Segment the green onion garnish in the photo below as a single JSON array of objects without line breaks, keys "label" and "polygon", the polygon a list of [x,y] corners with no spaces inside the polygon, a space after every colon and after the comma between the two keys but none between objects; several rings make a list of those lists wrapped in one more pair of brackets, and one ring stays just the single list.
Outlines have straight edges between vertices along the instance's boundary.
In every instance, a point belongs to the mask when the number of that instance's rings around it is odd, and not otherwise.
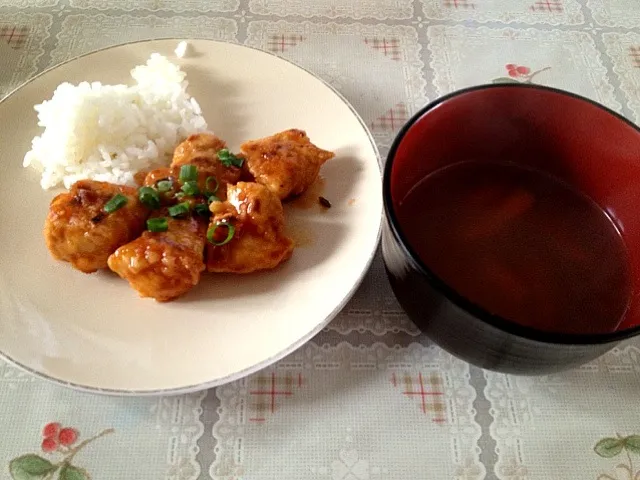
[{"label": "green onion garnish", "polygon": [[165,193],[171,190],[172,186],[173,186],[171,181],[169,180],[162,180],[157,182],[156,186],[158,191],[162,193]]},{"label": "green onion garnish", "polygon": [[213,195],[209,195],[207,198],[207,203],[210,204],[214,202],[219,202],[221,201],[217,196]]},{"label": "green onion garnish", "polygon": [[[213,176],[209,176],[208,178],[207,176],[205,187],[207,194],[211,195],[215,194],[218,190],[219,186],[219,184],[218,180],[214,177]],[[215,187],[211,188],[210,184],[214,182],[215,182]]]},{"label": "green onion garnish", "polygon": [[179,217],[188,213],[189,213],[190,207],[190,206],[188,202],[183,202],[170,207],[169,207],[168,211],[170,216],[176,218],[174,217]]},{"label": "green onion garnish", "polygon": [[236,167],[242,167],[244,159],[233,154],[227,149],[222,149],[216,153],[222,164],[227,167],[235,166]]},{"label": "green onion garnish", "polygon": [[146,206],[151,209],[158,209],[161,203],[159,195],[157,191],[151,187],[146,186],[140,188],[138,194],[140,202]]},{"label": "green onion garnish", "polygon": [[181,182],[196,181],[197,179],[197,169],[195,165],[182,165],[180,171],[179,178]]},{"label": "green onion garnish", "polygon": [[[231,224],[224,222],[217,222],[214,226],[210,227],[207,232],[207,240],[211,243],[216,246],[221,246],[226,244],[230,242],[234,236],[235,232],[235,227]],[[218,228],[227,227],[227,236],[223,241],[219,242],[214,239],[215,234]]]},{"label": "green onion garnish", "polygon": [[147,220],[147,229],[152,232],[163,232],[168,230],[168,219],[164,217],[159,217],[157,218],[152,218]]},{"label": "green onion garnish", "polygon": [[181,200],[183,197],[184,199],[185,194],[183,192],[179,192],[174,195],[174,196],[176,199]]},{"label": "green onion garnish", "polygon": [[195,213],[200,216],[206,217],[210,216],[210,211],[207,205],[201,204],[197,204],[194,208]]},{"label": "green onion garnish", "polygon": [[113,197],[104,205],[103,210],[107,213],[111,213],[116,211],[124,206],[128,203],[128,198],[122,194],[118,193]]},{"label": "green onion garnish", "polygon": [[196,181],[188,181],[183,184],[183,185],[181,189],[185,194],[191,196],[198,195],[199,193],[199,189]]}]

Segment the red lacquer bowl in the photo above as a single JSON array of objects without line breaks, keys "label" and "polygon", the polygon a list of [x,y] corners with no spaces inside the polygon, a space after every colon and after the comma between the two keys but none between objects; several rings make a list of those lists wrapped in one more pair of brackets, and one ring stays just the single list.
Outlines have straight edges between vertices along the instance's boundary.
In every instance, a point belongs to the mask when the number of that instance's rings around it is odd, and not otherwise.
[{"label": "red lacquer bowl", "polygon": [[[589,100],[563,91],[533,85],[509,84],[481,86],[459,91],[439,99],[418,112],[399,133],[389,153],[383,181],[386,220],[382,241],[384,261],[395,295],[414,323],[444,349],[480,367],[511,373],[542,374],[576,366],[600,356],[621,341],[640,334],[640,129],[619,115]],[[620,229],[628,249],[634,296],[623,320],[616,332],[597,334],[569,334],[553,333],[522,326],[488,312],[470,302],[439,278],[418,257],[404,234],[396,212],[399,201],[425,176],[445,166],[470,159],[492,161],[502,159],[545,172],[570,184],[590,197],[611,216]]]}]

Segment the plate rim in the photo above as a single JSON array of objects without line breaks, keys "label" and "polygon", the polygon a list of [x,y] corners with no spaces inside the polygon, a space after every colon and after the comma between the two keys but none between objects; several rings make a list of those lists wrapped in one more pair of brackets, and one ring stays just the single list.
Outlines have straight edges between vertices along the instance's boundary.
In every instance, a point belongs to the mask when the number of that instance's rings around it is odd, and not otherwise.
[{"label": "plate rim", "polygon": [[[360,275],[340,303],[312,330],[289,346],[272,356],[247,368],[211,381],[180,387],[143,390],[94,387],[64,380],[36,370],[17,361],[0,349],[0,359],[35,377],[56,385],[66,387],[79,392],[98,394],[107,396],[138,397],[172,396],[198,392],[236,381],[268,367],[306,344],[334,319],[352,298],[369,271],[379,246],[382,230],[384,210],[381,203],[380,218],[377,231],[375,245]],[[382,183],[383,167],[381,155],[372,133],[360,115],[349,101],[329,83],[311,71],[290,60],[259,48],[235,42],[195,37],[186,38],[169,36],[125,42],[96,49],[73,57],[47,68],[19,85],[0,100],[0,106],[21,89],[47,73],[79,59],[97,53],[129,45],[170,40],[180,42],[203,41],[246,48],[281,60],[310,75],[332,91],[348,108],[364,129],[376,158],[379,175]]]}]

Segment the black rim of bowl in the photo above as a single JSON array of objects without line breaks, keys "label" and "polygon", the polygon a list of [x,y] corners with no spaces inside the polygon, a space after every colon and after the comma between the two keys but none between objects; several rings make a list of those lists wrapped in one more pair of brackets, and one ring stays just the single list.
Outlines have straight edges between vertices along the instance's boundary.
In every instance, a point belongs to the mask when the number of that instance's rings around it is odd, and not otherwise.
[{"label": "black rim of bowl", "polygon": [[458,90],[441,97],[422,108],[403,126],[396,136],[388,154],[383,176],[383,195],[385,214],[393,236],[415,269],[423,275],[435,289],[458,307],[484,322],[502,331],[532,340],[546,343],[574,345],[600,344],[618,342],[632,337],[640,333],[640,325],[615,332],[592,334],[576,334],[549,332],[520,325],[490,313],[461,295],[431,271],[422,261],[410,245],[402,231],[393,208],[391,193],[391,173],[397,150],[410,128],[425,114],[450,99],[471,92],[493,89],[533,89],[566,96],[586,102],[630,126],[640,135],[640,128],[623,116],[600,104],[587,98],[559,89],[543,86],[527,84],[487,84]]}]

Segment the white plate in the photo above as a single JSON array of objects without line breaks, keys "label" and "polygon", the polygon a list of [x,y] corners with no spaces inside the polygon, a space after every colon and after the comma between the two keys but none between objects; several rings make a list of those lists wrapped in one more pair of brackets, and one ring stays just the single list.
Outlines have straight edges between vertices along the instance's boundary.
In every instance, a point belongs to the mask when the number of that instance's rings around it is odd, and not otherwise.
[{"label": "white plate", "polygon": [[[37,375],[77,388],[113,394],[166,394],[198,390],[229,382],[264,367],[302,345],[330,321],[351,297],[367,270],[377,246],[382,212],[381,184],[377,150],[365,125],[349,104],[329,86],[303,69],[272,55],[243,46],[203,40],[190,40],[192,54],[179,60],[173,52],[180,40],[156,40],[119,46],[83,56],[45,72],[10,95],[0,105],[0,161],[2,176],[0,201],[0,352],[9,360]],[[197,287],[181,299],[165,304],[139,298],[126,282],[107,272],[85,275],[50,257],[41,233],[50,200],[56,192],[40,190],[38,173],[22,167],[22,159],[39,130],[33,106],[50,97],[59,82],[100,81],[104,83],[130,83],[129,69],[145,62],[153,51],[165,55],[186,70],[190,93],[198,99],[210,128],[236,149],[242,141],[271,134],[292,127],[306,130],[314,144],[337,153],[320,171],[326,182],[323,195],[334,205],[324,214],[318,205],[308,210],[287,207],[287,220],[303,241],[289,262],[274,271],[249,275],[206,275]]]}]

